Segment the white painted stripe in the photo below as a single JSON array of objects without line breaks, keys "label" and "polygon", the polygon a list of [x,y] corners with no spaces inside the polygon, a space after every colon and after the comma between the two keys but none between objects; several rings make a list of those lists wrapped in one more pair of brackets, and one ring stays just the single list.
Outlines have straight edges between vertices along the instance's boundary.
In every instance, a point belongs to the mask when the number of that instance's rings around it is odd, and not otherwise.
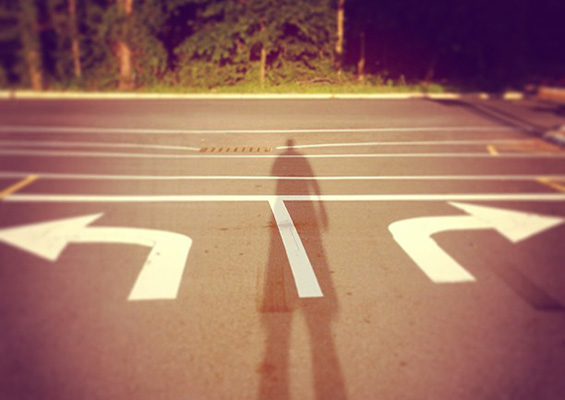
[{"label": "white painted stripe", "polygon": [[112,180],[120,181],[124,180],[139,181],[156,181],[213,180],[250,181],[256,180],[279,181],[396,181],[401,180],[428,181],[460,180],[471,181],[538,181],[541,177],[552,180],[565,180],[565,175],[444,175],[418,175],[368,176],[252,176],[212,175],[208,176],[204,175],[128,175],[94,174],[53,173],[41,172],[20,172],[0,171],[0,178],[21,178],[30,175],[40,175],[43,180]]},{"label": "white painted stripe", "polygon": [[534,141],[530,139],[480,139],[476,140],[452,140],[424,141],[415,141],[373,142],[336,143],[286,146],[279,146],[275,148],[282,150],[291,148],[296,149],[319,148],[344,147],[354,147],[377,146],[433,146],[437,145],[441,146],[462,145],[474,145],[497,144],[517,144],[534,143]]},{"label": "white painted stripe", "polygon": [[146,149],[169,150],[178,150],[199,151],[201,148],[195,147],[161,145],[151,145],[128,143],[124,143],[108,142],[104,143],[98,142],[76,142],[46,141],[4,140],[0,140],[0,146],[5,147],[76,147],[109,148],[135,148]]},{"label": "white painted stripe", "polygon": [[[296,158],[300,159],[331,158],[486,158],[493,159],[489,153],[383,153],[376,154],[372,153],[330,154],[303,154],[299,155],[277,154],[262,155],[256,154],[194,154],[194,155],[182,154],[127,153],[113,152],[104,152],[41,150],[17,150],[0,150],[0,155],[9,156],[62,157],[117,158],[169,159],[261,159]],[[496,159],[508,158],[513,159],[552,158],[565,158],[565,153],[507,153],[503,154],[499,154]]]},{"label": "white painted stripe", "polygon": [[515,131],[515,129],[509,127],[493,126],[455,126],[447,127],[443,126],[435,127],[405,127],[371,128],[342,128],[334,129],[330,128],[326,129],[322,128],[318,129],[208,129],[162,129],[132,128],[90,127],[78,127],[34,126],[28,126],[20,125],[8,126],[0,126],[0,132],[9,133],[23,132],[32,134],[59,133],[63,134],[70,133],[116,134],[184,134],[188,135],[193,134],[203,135],[208,134],[254,133],[339,133],[350,132],[369,133],[422,132],[468,132]]},{"label": "white painted stripe", "polygon": [[[269,203],[277,224],[289,262],[294,279],[299,298],[307,298],[324,297],[310,261],[301,240],[283,200],[277,198],[269,202]],[[267,266],[267,268],[273,268],[276,266]]]},{"label": "white painted stripe", "polygon": [[385,201],[530,201],[534,202],[543,201],[565,201],[565,193],[505,193],[469,194],[375,194],[353,195],[229,195],[114,195],[62,194],[16,193],[3,200],[4,202],[33,203],[51,202],[70,203],[95,203],[99,202],[114,203],[177,202],[269,202],[279,199],[283,201],[309,201],[314,202],[319,201],[334,202]]}]

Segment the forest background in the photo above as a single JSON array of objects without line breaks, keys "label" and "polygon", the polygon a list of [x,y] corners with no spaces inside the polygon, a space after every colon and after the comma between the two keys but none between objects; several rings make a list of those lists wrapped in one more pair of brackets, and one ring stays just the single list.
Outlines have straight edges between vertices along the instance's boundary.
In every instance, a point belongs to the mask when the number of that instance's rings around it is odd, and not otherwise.
[{"label": "forest background", "polygon": [[563,32],[565,9],[563,0],[373,0],[0,0],[0,88],[31,88],[35,90],[129,90],[171,92],[218,91],[259,92],[263,91],[296,92],[343,90],[357,92],[420,90],[424,91],[461,90],[483,90],[496,91],[536,84],[565,85],[565,36]]}]

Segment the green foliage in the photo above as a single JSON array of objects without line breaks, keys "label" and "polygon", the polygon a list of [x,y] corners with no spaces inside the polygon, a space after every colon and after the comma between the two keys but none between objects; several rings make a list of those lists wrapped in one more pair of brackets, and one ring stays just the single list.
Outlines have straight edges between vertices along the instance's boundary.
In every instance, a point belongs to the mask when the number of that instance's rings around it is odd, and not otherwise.
[{"label": "green foliage", "polygon": [[332,44],[334,24],[334,15],[329,2],[320,0],[301,1],[291,0],[258,0],[251,2],[238,1],[200,0],[197,20],[193,25],[195,32],[176,49],[180,81],[187,84],[198,86],[204,84],[210,87],[228,84],[234,84],[244,79],[258,80],[258,65],[261,49],[265,48],[267,59],[268,79],[273,83],[297,79],[305,79],[315,73],[328,72],[326,67],[332,56]]}]

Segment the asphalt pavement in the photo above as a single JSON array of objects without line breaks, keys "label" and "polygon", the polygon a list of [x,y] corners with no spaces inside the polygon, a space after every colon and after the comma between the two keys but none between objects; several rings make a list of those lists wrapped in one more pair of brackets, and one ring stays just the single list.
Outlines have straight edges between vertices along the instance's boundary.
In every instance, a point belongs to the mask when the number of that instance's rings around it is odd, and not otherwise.
[{"label": "asphalt pavement", "polygon": [[561,108],[529,100],[226,100],[3,100],[0,106],[0,399],[470,399],[554,400],[565,396],[565,248],[565,150],[543,140],[544,131],[565,122]]}]

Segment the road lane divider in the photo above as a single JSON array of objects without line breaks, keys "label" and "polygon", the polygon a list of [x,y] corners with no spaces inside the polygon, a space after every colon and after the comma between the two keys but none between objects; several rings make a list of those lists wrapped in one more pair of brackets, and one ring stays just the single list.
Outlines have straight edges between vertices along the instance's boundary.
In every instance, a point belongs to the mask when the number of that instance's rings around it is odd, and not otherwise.
[{"label": "road lane divider", "polygon": [[33,175],[28,175],[27,177],[11,186],[7,188],[0,192],[0,200],[4,200],[5,199],[9,196],[36,181],[39,177],[38,175],[32,174]]}]

